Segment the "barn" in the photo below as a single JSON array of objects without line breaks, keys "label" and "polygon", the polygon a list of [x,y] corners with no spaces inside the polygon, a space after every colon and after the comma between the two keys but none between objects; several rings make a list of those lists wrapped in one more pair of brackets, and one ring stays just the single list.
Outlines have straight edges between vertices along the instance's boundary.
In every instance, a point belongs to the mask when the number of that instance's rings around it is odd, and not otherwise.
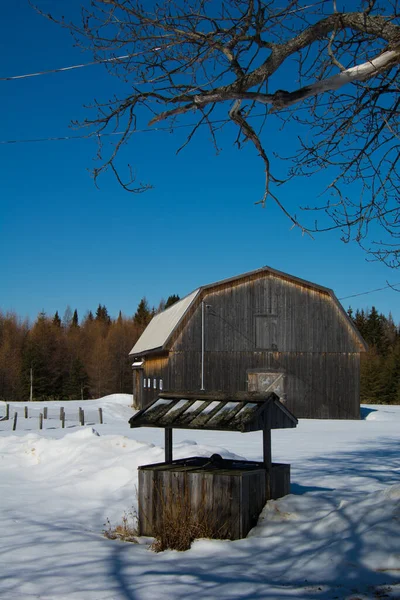
[{"label": "barn", "polygon": [[196,394],[252,392],[259,393],[275,392],[290,411],[300,418],[357,419],[360,413],[360,354],[366,350],[366,344],[331,289],[301,279],[266,266],[260,269],[198,288],[169,308],[154,317],[130,352],[132,360],[134,402],[137,408],[143,408],[163,392]]}]

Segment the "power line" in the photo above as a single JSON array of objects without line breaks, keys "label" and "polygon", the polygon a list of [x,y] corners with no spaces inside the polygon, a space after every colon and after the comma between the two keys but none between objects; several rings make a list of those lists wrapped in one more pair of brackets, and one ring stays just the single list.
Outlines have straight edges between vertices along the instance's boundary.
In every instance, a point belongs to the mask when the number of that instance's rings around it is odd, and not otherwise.
[{"label": "power line", "polygon": [[[344,297],[339,298],[339,300],[342,300],[370,294],[379,291],[389,288],[394,288],[394,286],[396,286],[400,285],[400,282],[393,284],[389,284],[383,287],[368,291],[355,294]],[[400,291],[400,290],[396,290],[396,291]]]},{"label": "power line", "polygon": [[86,63],[78,64],[70,66],[57,68],[53,69],[40,71],[21,75],[6,77],[0,77],[0,81],[9,81],[34,77],[55,73],[71,70],[82,68],[98,64],[113,62],[120,60],[126,59],[131,57],[131,55],[124,55],[121,56],[93,61]]},{"label": "power line", "polygon": [[[59,141],[77,139],[90,139],[118,135],[124,135],[126,131],[118,131],[114,132],[97,133],[95,132],[85,135],[57,136],[42,138],[20,139],[0,140],[0,145],[10,144],[33,143],[52,141]],[[138,133],[164,131],[171,131],[171,129],[192,128],[196,126],[195,122],[188,124],[184,124],[162,127],[152,127],[141,129],[136,129],[130,133]],[[210,123],[215,124],[223,123],[229,121],[226,119],[220,119],[218,120],[210,121]],[[201,123],[200,126],[207,126],[209,123]],[[265,115],[252,115],[254,117],[263,116]]]},{"label": "power line", "polygon": [[100,137],[116,135],[121,135],[125,132],[120,132],[100,133],[96,134],[69,136],[52,137],[42,138],[35,138],[19,140],[0,140],[0,145],[11,144],[30,143],[34,143],[50,141],[59,141],[75,139],[89,139],[95,137]]}]

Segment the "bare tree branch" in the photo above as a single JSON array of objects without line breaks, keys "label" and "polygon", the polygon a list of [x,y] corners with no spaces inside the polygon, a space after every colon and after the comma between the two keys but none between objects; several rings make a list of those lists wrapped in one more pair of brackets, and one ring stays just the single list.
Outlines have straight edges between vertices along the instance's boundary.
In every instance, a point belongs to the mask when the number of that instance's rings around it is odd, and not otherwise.
[{"label": "bare tree branch", "polygon": [[[126,85],[126,94],[93,104],[94,116],[80,123],[95,135],[101,132],[123,130],[123,135],[109,153],[100,143],[98,156],[101,164],[94,172],[96,178],[109,167],[124,188],[136,192],[144,191],[149,186],[136,183],[130,174],[126,183],[119,174],[118,159],[122,146],[135,143],[134,133],[148,123],[151,127],[162,122],[172,131],[179,125],[190,125],[186,141],[180,144],[180,149],[193,142],[199,127],[208,127],[216,151],[221,147],[221,130],[228,134],[227,124],[237,129],[235,144],[241,150],[249,141],[263,161],[265,180],[260,202],[265,207],[269,199],[277,204],[294,226],[309,234],[338,229],[344,242],[354,241],[361,245],[372,259],[380,260],[392,267],[400,267],[400,106],[399,102],[400,28],[399,0],[386,0],[382,7],[377,0],[344,0],[340,5],[334,0],[289,0],[282,7],[270,0],[147,0],[88,0],[82,6],[82,23],[71,23],[50,15],[44,15],[70,29],[78,46],[92,51],[95,60],[108,60],[106,68]],[[325,193],[305,207],[303,224],[296,217],[296,203],[280,199],[282,186],[299,177],[303,180],[324,172]],[[277,125],[289,132],[292,156],[280,156],[270,138],[277,135]],[[315,223],[308,220],[311,210],[316,210],[319,220]]]}]

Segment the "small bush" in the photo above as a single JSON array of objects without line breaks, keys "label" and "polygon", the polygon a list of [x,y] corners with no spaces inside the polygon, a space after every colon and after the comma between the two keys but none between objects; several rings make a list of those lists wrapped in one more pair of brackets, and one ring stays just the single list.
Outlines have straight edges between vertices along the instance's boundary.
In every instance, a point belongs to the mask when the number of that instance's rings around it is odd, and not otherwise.
[{"label": "small bush", "polygon": [[119,539],[126,542],[137,543],[138,530],[137,529],[137,514],[133,508],[130,512],[125,512],[122,518],[122,522],[114,527],[108,518],[106,519],[105,528],[103,531],[104,536],[109,539]]}]

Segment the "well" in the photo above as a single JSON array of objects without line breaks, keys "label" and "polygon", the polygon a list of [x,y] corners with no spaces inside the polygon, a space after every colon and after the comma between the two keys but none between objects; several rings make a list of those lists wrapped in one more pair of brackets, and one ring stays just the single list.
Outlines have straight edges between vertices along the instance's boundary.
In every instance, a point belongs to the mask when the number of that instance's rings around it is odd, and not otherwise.
[{"label": "well", "polygon": [[[237,539],[244,537],[255,524],[266,501],[286,495],[290,490],[290,465],[271,462],[271,429],[297,426],[297,419],[287,410],[273,392],[264,397],[254,394],[239,395],[229,397],[219,394],[177,396],[170,394],[164,394],[130,419],[130,427],[163,427],[165,431],[165,462],[139,467],[139,530],[141,535],[155,535],[168,508],[169,516],[175,511],[189,510],[196,519],[212,521],[221,538]],[[245,432],[263,430],[263,462],[226,460],[217,455],[176,460],[172,458],[172,428],[227,430]]]}]

